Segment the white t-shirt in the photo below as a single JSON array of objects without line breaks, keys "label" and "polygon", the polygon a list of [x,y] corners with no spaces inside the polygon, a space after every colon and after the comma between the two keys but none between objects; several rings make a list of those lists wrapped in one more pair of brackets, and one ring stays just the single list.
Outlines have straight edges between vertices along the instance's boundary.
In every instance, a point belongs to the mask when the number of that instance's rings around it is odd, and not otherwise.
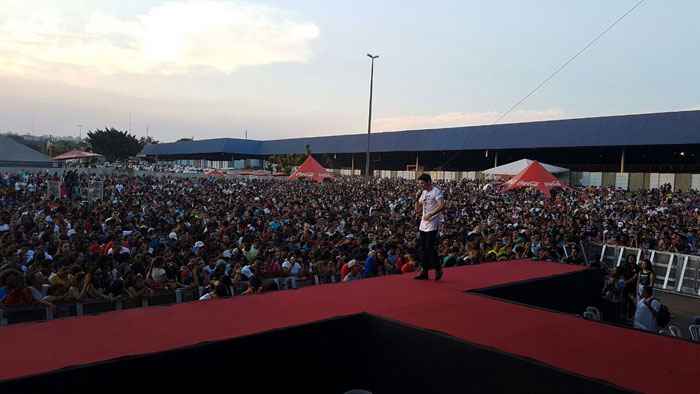
[{"label": "white t-shirt", "polygon": [[241,274],[247,278],[245,279],[249,279],[253,277],[254,275],[250,265],[245,265],[241,270]]},{"label": "white t-shirt", "polygon": [[419,230],[424,232],[437,231],[439,226],[442,221],[442,213],[437,214],[429,221],[423,219],[424,216],[435,210],[439,202],[444,201],[442,191],[433,185],[432,190],[428,191],[424,190],[420,196],[419,201],[423,205],[423,210]]},{"label": "white t-shirt", "polygon": [[151,272],[151,277],[154,281],[158,282],[162,282],[166,280],[166,270],[162,268],[158,267],[154,267]]},{"label": "white t-shirt", "polygon": [[288,261],[285,261],[282,265],[282,269],[288,270],[291,276],[298,276],[302,269],[302,267],[298,262],[294,262],[293,265]]}]

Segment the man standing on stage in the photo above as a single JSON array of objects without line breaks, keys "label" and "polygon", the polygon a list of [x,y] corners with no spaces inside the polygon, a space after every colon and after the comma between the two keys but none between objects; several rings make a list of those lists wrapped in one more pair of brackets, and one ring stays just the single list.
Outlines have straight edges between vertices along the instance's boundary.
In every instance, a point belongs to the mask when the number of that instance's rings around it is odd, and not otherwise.
[{"label": "man standing on stage", "polygon": [[421,190],[416,194],[416,214],[421,216],[419,228],[418,249],[420,253],[422,269],[421,273],[414,278],[418,280],[427,280],[429,269],[436,269],[435,280],[441,280],[443,273],[437,250],[438,244],[439,227],[442,221],[442,212],[445,208],[445,203],[442,192],[437,187],[433,186],[431,177],[427,174],[422,174],[418,179],[418,183]]}]

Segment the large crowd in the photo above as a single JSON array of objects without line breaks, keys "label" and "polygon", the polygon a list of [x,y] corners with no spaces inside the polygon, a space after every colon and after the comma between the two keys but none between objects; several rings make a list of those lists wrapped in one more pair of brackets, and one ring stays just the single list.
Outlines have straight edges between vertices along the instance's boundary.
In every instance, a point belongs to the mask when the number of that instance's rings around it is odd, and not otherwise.
[{"label": "large crowd", "polygon": [[[1,174],[0,179],[0,303],[5,306],[40,304],[48,306],[96,299],[111,300],[138,299],[162,292],[180,289],[206,289],[198,295],[203,299],[231,296],[231,288],[246,294],[275,290],[283,283],[316,278],[349,281],[375,276],[407,273],[419,269],[421,255],[416,249],[418,219],[414,206],[417,187],[415,181],[350,177],[320,184],[263,179],[154,176],[101,176],[73,173],[66,174],[59,196],[47,196],[50,182],[58,183],[57,174]],[[548,200],[532,189],[501,193],[495,185],[463,180],[435,183],[444,193],[447,204],[440,233],[439,256],[444,267],[517,259],[551,260],[584,265],[588,257],[582,247],[589,243],[604,243],[694,254],[699,253],[700,195],[695,192],[673,192],[667,187],[650,191],[631,192],[609,188],[575,188],[555,192]],[[78,189],[100,181],[100,198],[85,200]]]}]

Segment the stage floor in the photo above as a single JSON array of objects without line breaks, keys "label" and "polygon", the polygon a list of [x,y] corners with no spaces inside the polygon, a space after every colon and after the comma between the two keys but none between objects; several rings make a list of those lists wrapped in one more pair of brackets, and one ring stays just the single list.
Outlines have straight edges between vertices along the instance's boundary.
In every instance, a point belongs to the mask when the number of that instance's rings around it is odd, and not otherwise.
[{"label": "stage floor", "polygon": [[128,356],[152,353],[308,323],[339,316],[367,313],[421,328],[438,331],[463,340],[538,361],[566,371],[639,392],[663,392],[694,391],[700,371],[700,347],[688,342],[585,320],[571,315],[521,305],[480,295],[468,291],[502,284],[574,272],[582,268],[560,264],[517,261],[447,269],[443,282],[416,281],[409,275],[376,278],[350,283],[307,287],[302,289],[220,300],[119,311],[100,315],[10,326],[0,329],[0,381]]}]

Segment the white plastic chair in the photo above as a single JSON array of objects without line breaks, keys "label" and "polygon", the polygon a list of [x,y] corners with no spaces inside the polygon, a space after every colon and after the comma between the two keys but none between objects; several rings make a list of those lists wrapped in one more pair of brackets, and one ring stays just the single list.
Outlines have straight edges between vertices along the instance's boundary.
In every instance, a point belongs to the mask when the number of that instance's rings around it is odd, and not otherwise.
[{"label": "white plastic chair", "polygon": [[688,327],[689,329],[690,335],[692,340],[696,342],[700,342],[700,325],[693,324]]},{"label": "white plastic chair", "polygon": [[683,338],[683,334],[681,329],[678,326],[674,325],[669,325],[667,328],[668,333],[669,331],[670,336],[681,338]]},{"label": "white plastic chair", "polygon": [[590,312],[592,314],[593,318],[592,320],[600,321],[602,320],[602,316],[600,310],[597,308],[593,306],[590,306],[586,308],[586,312]]}]

